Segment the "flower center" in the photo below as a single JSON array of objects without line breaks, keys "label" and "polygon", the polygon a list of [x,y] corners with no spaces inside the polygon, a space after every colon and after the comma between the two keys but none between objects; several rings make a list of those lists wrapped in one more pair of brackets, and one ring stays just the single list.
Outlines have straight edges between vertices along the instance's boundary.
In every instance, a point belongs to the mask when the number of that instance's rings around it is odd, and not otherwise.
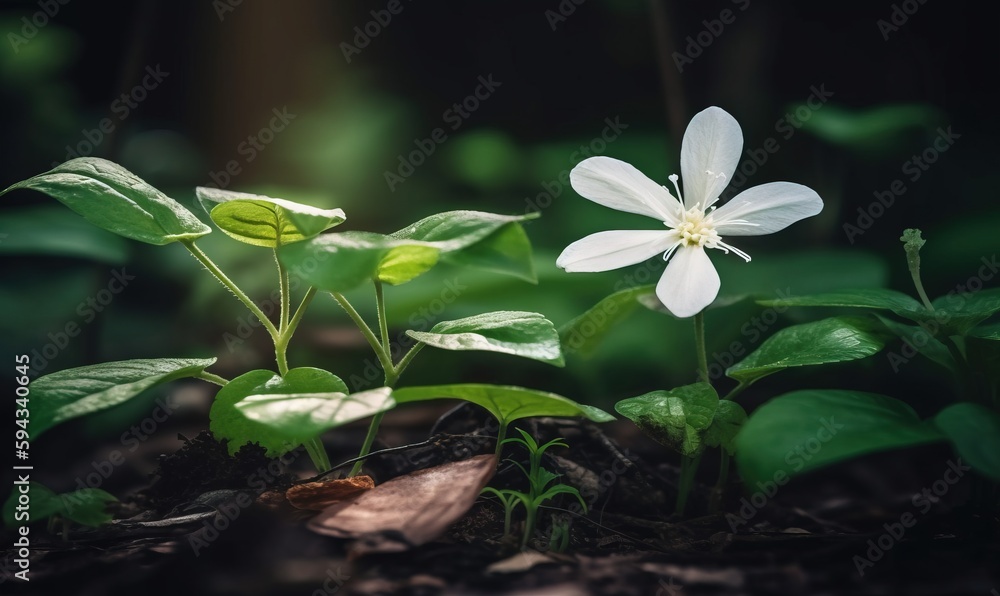
[{"label": "flower center", "polygon": [[696,207],[692,208],[683,213],[681,222],[675,229],[681,245],[714,248],[718,245],[720,238],[713,225],[705,219],[703,211]]}]

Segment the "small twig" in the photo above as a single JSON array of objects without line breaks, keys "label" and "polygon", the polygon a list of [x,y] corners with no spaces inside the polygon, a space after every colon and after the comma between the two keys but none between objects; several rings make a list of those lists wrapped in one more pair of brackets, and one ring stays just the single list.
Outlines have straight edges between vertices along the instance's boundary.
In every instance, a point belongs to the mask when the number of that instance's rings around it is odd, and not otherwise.
[{"label": "small twig", "polygon": [[442,438],[470,438],[481,437],[482,435],[467,434],[463,435],[438,434],[424,441],[406,445],[388,448],[371,452],[363,456],[352,458],[334,466],[328,470],[304,481],[305,482],[314,482],[339,469],[374,456],[382,455],[400,452],[437,443]]}]

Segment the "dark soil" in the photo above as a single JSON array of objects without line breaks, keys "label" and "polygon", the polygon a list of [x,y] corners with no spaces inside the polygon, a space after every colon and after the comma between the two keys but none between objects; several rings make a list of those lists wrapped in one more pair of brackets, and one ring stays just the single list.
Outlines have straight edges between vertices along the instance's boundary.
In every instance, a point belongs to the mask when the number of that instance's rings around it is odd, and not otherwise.
[{"label": "dark soil", "polygon": [[[275,494],[305,476],[307,458],[293,454],[281,462],[267,459],[256,445],[243,448],[233,457],[207,434],[200,434],[172,455],[161,456],[152,484],[126,499],[114,522],[98,529],[74,528],[67,539],[45,532],[44,523],[33,528],[32,582],[10,581],[12,551],[4,553],[3,593],[104,595],[127,594],[568,594],[992,594],[1000,588],[1000,521],[961,508],[967,488],[951,491],[897,539],[891,534],[902,513],[915,513],[912,496],[940,476],[952,454],[937,446],[879,454],[794,480],[769,497],[767,487],[755,494],[732,485],[721,513],[708,514],[709,488],[699,486],[683,519],[672,516],[677,474],[663,450],[634,434],[628,425],[600,427],[576,421],[537,419],[523,425],[541,442],[562,436],[571,448],[550,450],[543,465],[563,475],[562,481],[579,488],[589,510],[565,495],[544,512],[529,552],[519,551],[519,538],[503,535],[503,510],[496,500],[483,496],[467,515],[438,540],[403,553],[354,556],[350,542],[316,535],[305,528],[309,513],[275,505]],[[417,444],[371,458],[366,469],[379,482],[418,469],[492,451],[496,428],[478,408],[463,405],[440,418],[428,440],[412,430],[415,425],[387,426],[383,433],[396,445]],[[490,485],[521,489],[524,475],[506,460]],[[549,549],[553,518],[570,527],[569,546],[561,553]],[[332,455],[347,457],[354,437],[343,437],[343,444],[328,444]],[[506,458],[524,458],[519,446],[505,449]],[[711,483],[714,472],[706,462],[701,478]]]}]

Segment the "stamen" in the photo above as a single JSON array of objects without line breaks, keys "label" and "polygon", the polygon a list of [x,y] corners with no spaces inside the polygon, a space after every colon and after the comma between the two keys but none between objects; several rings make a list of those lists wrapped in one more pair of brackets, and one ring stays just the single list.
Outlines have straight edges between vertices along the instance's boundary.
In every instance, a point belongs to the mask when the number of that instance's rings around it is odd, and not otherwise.
[{"label": "stamen", "polygon": [[751,261],[750,255],[743,251],[731,245],[725,243],[721,241],[717,241],[717,246],[723,250],[728,254],[730,250],[742,258],[747,262]]},{"label": "stamen", "polygon": [[[677,197],[683,206],[683,198],[679,189],[678,183],[679,177],[677,174],[673,174],[667,177],[672,183],[674,187],[677,194]],[[683,207],[681,210],[683,211]]]},{"label": "stamen", "polygon": [[664,253],[663,258],[664,261],[668,261],[673,254],[683,241],[679,241],[674,244]]}]

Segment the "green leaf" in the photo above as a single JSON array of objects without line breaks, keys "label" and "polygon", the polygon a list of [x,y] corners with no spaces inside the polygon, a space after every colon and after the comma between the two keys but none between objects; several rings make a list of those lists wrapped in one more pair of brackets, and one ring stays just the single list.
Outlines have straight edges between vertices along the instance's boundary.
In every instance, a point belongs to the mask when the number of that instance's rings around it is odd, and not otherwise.
[{"label": "green leaf", "polygon": [[451,211],[430,216],[392,234],[393,238],[428,242],[443,252],[443,259],[457,265],[483,269],[510,275],[535,283],[537,279],[531,255],[531,244],[520,222],[539,218],[538,213],[511,216],[475,211]]},{"label": "green leaf", "polygon": [[605,422],[614,420],[613,416],[597,408],[577,403],[560,395],[514,386],[502,386],[482,384],[456,384],[450,385],[411,387],[394,390],[393,396],[398,404],[437,399],[458,399],[468,401],[485,408],[504,425],[519,419],[537,416],[564,417],[582,417],[597,422]]},{"label": "green leaf", "polygon": [[211,229],[186,208],[119,165],[104,159],[85,157],[68,161],[47,172],[10,186],[0,194],[22,188],[37,190],[53,197],[97,226],[125,237],[155,245],[162,245],[178,241],[190,241],[209,233]]},{"label": "green leaf", "polygon": [[978,338],[987,340],[1000,341],[1000,323],[994,323],[996,324],[985,325],[976,327],[969,332],[969,335]]},{"label": "green leaf", "polygon": [[946,345],[933,336],[935,329],[927,329],[922,326],[914,325],[906,325],[876,314],[876,316],[887,329],[899,337],[924,356],[953,372],[957,372],[957,363]]},{"label": "green leaf", "polygon": [[720,400],[714,389],[707,383],[696,383],[665,391],[661,390],[622,400],[616,404],[615,408],[618,413],[633,421],[642,431],[656,441],[688,457],[693,457],[705,449],[705,433],[712,423]]},{"label": "green leaf", "polygon": [[962,335],[966,333],[980,323],[1000,311],[1000,288],[994,288],[971,293],[961,294],[954,292],[932,301],[935,311],[924,316],[926,320],[932,320],[944,327],[945,332]]},{"label": "green leaf", "polygon": [[720,400],[711,424],[705,433],[704,441],[707,446],[724,448],[732,456],[735,452],[735,438],[739,431],[746,422],[748,417],[744,409],[736,402],[729,400]]},{"label": "green leaf", "polygon": [[297,447],[302,441],[287,439],[287,427],[279,425],[280,431],[270,424],[262,423],[244,414],[238,406],[241,401],[254,397],[253,401],[268,396],[280,396],[287,399],[289,395],[306,394],[348,394],[349,390],[344,382],[330,372],[316,368],[304,367],[289,370],[284,377],[268,370],[253,370],[232,380],[218,392],[210,412],[210,429],[217,439],[228,441],[229,452],[234,455],[244,444],[257,443],[265,448],[267,457],[277,457]]},{"label": "green leaf", "polygon": [[762,343],[760,347],[740,362],[727,369],[727,375],[743,383],[749,383],[787,368],[855,360],[875,354],[884,347],[884,339],[871,320],[855,317],[833,317],[819,321],[792,326],[779,331]]},{"label": "green leaf", "polygon": [[894,290],[879,288],[866,288],[802,296],[794,296],[785,298],[761,300],[757,303],[766,306],[796,306],[868,308],[884,310],[889,310],[903,317],[919,320],[928,312],[919,301],[906,294]]},{"label": "green leaf", "polygon": [[298,444],[320,436],[328,430],[392,409],[395,405],[390,388],[384,387],[349,395],[345,392],[325,392],[262,394],[250,395],[236,403],[236,409],[253,422],[266,426],[288,442]]},{"label": "green leaf", "polygon": [[407,335],[428,345],[447,350],[478,350],[505,353],[546,362],[559,366],[564,365],[558,334],[550,321],[540,314],[515,311],[499,311],[436,324],[429,332],[407,331]]},{"label": "green leaf", "polygon": [[112,362],[63,370],[37,378],[30,385],[32,393],[32,415],[29,426],[31,438],[36,438],[51,427],[68,420],[115,406],[135,397],[151,387],[177,379],[196,376],[216,362],[216,358],[204,359],[188,359],[167,358],[163,359],[140,359]]},{"label": "green leaf", "polygon": [[346,217],[342,209],[321,209],[287,200],[204,187],[198,187],[196,191],[199,199],[214,221],[224,233],[239,241],[252,245],[273,248],[310,238],[345,221]]},{"label": "green leaf", "polygon": [[559,331],[565,351],[571,353],[577,352],[585,356],[590,355],[612,328],[633,313],[640,304],[639,300],[645,296],[655,296],[655,285],[644,285],[620,290],[604,298],[586,312],[562,326]]},{"label": "green leaf", "polygon": [[737,464],[748,487],[771,482],[782,485],[793,475],[875,451],[911,446],[941,440],[945,437],[931,425],[924,424],[907,404],[887,396],[863,392],[839,390],[804,390],[786,394],[769,401],[752,413],[735,440]]},{"label": "green leaf", "polygon": [[18,486],[3,505],[3,517],[5,525],[10,528],[40,521],[56,515],[61,516],[86,526],[97,527],[113,519],[113,515],[107,512],[107,505],[118,501],[114,496],[100,489],[86,488],[60,495],[40,483],[30,482],[28,486],[28,496],[30,500],[30,506],[20,512],[22,517],[26,511],[30,517],[26,519],[18,519],[17,504],[21,494]]},{"label": "green leaf", "polygon": [[279,258],[286,267],[298,271],[307,283],[321,289],[336,292],[347,291],[378,276],[387,283],[398,284],[411,280],[430,269],[437,261],[440,250],[434,246],[415,241],[400,240],[379,234],[364,232],[329,233],[309,240],[281,247],[278,252]]},{"label": "green leaf", "polygon": [[996,481],[1000,481],[1000,415],[993,411],[979,404],[966,402],[951,405],[940,412],[933,419],[934,424],[953,444],[959,456],[977,471]]}]

